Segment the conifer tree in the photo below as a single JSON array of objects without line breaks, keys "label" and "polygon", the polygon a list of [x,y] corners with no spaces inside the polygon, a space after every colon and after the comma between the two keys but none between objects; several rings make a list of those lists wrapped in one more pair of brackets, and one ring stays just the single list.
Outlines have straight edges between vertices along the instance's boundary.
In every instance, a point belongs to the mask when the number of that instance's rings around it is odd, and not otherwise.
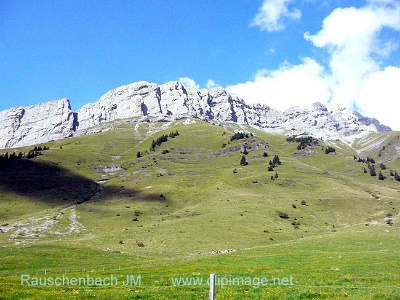
[{"label": "conifer tree", "polygon": [[376,172],[374,166],[372,166],[370,170],[370,175],[372,176],[376,176]]}]

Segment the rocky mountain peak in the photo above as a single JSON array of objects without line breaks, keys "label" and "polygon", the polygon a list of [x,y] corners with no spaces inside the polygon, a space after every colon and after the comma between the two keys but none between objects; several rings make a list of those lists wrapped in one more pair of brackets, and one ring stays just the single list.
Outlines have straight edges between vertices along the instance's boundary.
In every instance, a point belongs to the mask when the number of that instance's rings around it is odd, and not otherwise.
[{"label": "rocky mountain peak", "polygon": [[72,136],[76,128],[76,114],[72,112],[69,99],[63,97],[63,99],[46,102],[40,104],[24,107],[17,107],[6,110],[0,112],[0,148],[8,148],[46,142],[50,140]]},{"label": "rocky mountain peak", "polygon": [[181,82],[173,81],[160,85],[144,81],[134,83],[118,87],[106,93],[96,103],[89,103],[81,107],[76,113],[72,112],[69,100],[65,98],[26,107],[17,107],[0,112],[0,148],[9,148],[45,142],[87,132],[89,128],[103,123],[135,117],[146,121],[150,117],[156,120],[169,121],[189,117],[220,122],[235,122],[241,124],[245,124],[274,133],[285,134],[307,134],[328,139],[346,139],[350,140],[372,131],[390,131],[389,127],[380,124],[377,120],[364,117],[360,114],[347,108],[327,107],[317,102],[305,107],[296,107],[281,111],[274,109],[262,104],[247,105],[241,98],[220,87],[209,89],[185,88]]}]

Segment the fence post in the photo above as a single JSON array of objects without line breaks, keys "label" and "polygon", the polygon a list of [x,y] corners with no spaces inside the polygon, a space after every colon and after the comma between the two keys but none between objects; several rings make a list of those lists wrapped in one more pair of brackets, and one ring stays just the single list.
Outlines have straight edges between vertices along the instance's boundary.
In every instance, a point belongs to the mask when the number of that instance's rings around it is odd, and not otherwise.
[{"label": "fence post", "polygon": [[215,300],[216,293],[215,288],[215,274],[210,274],[210,287],[209,296],[209,300]]}]

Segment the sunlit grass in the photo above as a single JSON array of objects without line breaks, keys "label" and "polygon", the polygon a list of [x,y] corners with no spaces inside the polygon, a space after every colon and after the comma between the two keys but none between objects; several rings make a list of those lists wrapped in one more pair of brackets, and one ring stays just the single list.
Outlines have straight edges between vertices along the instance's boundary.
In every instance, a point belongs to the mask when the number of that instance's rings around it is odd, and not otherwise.
[{"label": "sunlit grass", "polygon": [[[217,299],[386,299],[399,297],[399,273],[400,257],[397,249],[400,241],[397,221],[399,210],[399,183],[389,179],[383,182],[362,173],[362,164],[354,162],[352,149],[342,144],[336,155],[327,155],[317,147],[313,155],[295,156],[297,143],[286,143],[285,137],[266,134],[249,128],[255,135],[246,141],[252,148],[247,156],[248,166],[240,166],[241,150],[227,151],[230,147],[242,146],[243,141],[229,141],[232,130],[198,121],[194,124],[184,126],[182,121],[161,131],[163,123],[129,124],[119,125],[122,129],[48,143],[50,150],[34,160],[46,164],[55,164],[72,172],[76,177],[95,181],[102,180],[103,192],[91,200],[78,205],[67,201],[47,203],[45,194],[33,198],[4,189],[0,191],[1,226],[51,216],[67,208],[54,227],[38,238],[10,237],[15,230],[0,234],[0,299],[140,299],[207,299],[209,286],[172,286],[171,277],[201,277],[206,279],[212,273],[227,277],[244,277],[293,278],[293,285],[258,287],[238,285],[217,287]],[[122,279],[131,274],[141,274],[142,284],[137,286],[57,287],[35,287],[21,286],[21,273],[36,276],[117,276]],[[158,147],[155,152],[149,150],[152,140],[175,129],[181,134]],[[67,232],[71,229],[73,211],[82,228],[77,232],[61,235],[53,232]],[[269,161],[277,153],[283,163],[272,172],[268,172]],[[68,189],[54,188],[54,200],[68,198]],[[234,249],[234,253],[213,255],[212,251]],[[394,221],[393,227],[385,223],[389,213]],[[389,162],[391,167],[400,169],[398,160]],[[280,218],[278,212],[287,213],[288,219]],[[144,157],[136,158],[137,151],[144,152]],[[94,190],[82,189],[81,196]],[[276,171],[279,178],[271,180]],[[154,129],[160,131],[148,136]],[[163,149],[170,152],[161,155]],[[265,150],[269,156],[263,157]]]}]

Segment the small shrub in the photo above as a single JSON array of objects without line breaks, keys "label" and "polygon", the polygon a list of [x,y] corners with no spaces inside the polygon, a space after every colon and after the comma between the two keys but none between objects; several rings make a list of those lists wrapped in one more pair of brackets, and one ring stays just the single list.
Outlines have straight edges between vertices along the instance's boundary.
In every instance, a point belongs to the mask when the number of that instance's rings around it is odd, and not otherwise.
[{"label": "small shrub", "polygon": [[325,148],[325,154],[334,153],[336,153],[336,151],[334,147],[329,146]]},{"label": "small shrub", "polygon": [[277,212],[279,217],[283,219],[288,219],[289,218],[288,214],[280,211]]},{"label": "small shrub", "polygon": [[248,165],[248,161],[247,163],[245,156],[243,155],[240,161],[240,165],[243,166],[244,166]]}]

